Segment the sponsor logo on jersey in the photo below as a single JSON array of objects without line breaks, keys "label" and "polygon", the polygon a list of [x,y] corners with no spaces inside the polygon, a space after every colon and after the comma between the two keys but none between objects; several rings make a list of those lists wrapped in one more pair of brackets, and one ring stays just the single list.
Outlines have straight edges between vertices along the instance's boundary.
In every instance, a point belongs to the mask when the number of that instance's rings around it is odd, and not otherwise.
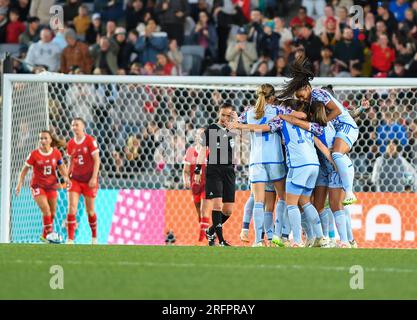
[{"label": "sponsor logo on jersey", "polygon": [[84,147],[83,150],[84,153],[87,153],[88,152],[88,148],[86,147]]}]

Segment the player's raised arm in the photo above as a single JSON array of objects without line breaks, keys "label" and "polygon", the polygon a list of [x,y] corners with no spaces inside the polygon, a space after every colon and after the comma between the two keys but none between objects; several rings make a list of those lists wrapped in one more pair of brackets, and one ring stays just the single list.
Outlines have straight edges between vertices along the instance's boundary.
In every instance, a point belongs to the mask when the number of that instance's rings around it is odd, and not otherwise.
[{"label": "player's raised arm", "polygon": [[370,105],[369,101],[365,99],[363,99],[360,107],[355,109],[351,111],[349,111],[349,115],[350,114],[353,119],[354,117],[354,119],[358,117],[363,113],[367,111],[369,109]]},{"label": "player's raised arm", "polygon": [[236,129],[241,130],[258,131],[263,132],[267,132],[271,131],[270,126],[267,124],[258,125],[256,124],[247,124],[236,122],[230,122],[227,124],[227,128],[230,130]]},{"label": "player's raised arm", "polygon": [[328,115],[327,116],[327,120],[328,122],[335,119],[338,116],[342,113],[341,111],[333,101],[330,101],[326,104],[326,108],[330,111]]},{"label": "player's raised arm", "polygon": [[25,178],[30,168],[26,163],[25,164],[22,169],[19,175],[18,182],[15,191],[16,196],[19,196],[21,189],[22,186]]},{"label": "player's raised arm", "polygon": [[297,126],[307,131],[311,131],[314,135],[319,136],[323,133],[323,127],[316,123],[312,123],[304,120],[302,120],[291,115],[280,115],[279,117],[289,123]]}]

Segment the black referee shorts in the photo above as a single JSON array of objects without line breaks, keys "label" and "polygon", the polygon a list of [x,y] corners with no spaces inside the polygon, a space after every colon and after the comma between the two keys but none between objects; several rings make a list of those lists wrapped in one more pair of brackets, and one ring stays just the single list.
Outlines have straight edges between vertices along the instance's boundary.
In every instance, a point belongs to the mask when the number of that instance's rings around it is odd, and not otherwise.
[{"label": "black referee shorts", "polygon": [[234,167],[230,165],[208,165],[206,169],[206,184],[205,188],[206,194],[206,199],[222,198],[223,203],[235,203],[235,181],[236,179]]}]

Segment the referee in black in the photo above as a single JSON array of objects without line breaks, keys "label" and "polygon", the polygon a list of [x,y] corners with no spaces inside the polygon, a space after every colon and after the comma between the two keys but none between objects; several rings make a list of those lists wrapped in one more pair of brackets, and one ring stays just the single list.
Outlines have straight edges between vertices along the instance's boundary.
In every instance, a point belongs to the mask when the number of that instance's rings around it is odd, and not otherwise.
[{"label": "referee in black", "polygon": [[208,156],[206,170],[206,187],[205,187],[207,210],[212,211],[212,226],[206,230],[206,235],[208,240],[209,246],[214,246],[216,235],[217,235],[220,246],[231,246],[223,237],[222,226],[228,219],[232,213],[235,200],[235,172],[233,162],[234,156],[235,134],[231,132],[226,128],[226,124],[234,119],[231,118],[236,116],[232,103],[225,103],[220,106],[218,114],[218,121],[209,125],[205,130],[201,138],[203,147],[200,151],[198,156],[194,179],[199,184],[201,177],[201,164],[204,163],[208,149]]}]

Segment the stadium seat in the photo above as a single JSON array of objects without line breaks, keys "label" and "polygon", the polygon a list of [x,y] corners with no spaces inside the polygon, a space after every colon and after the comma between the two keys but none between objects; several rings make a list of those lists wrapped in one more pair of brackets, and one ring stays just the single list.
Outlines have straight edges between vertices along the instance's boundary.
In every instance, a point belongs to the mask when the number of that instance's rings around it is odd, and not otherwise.
[{"label": "stadium seat", "polygon": [[184,57],[182,65],[183,71],[185,75],[199,75],[200,73],[202,61],[203,61],[205,53],[205,49],[203,47],[195,45],[185,45],[181,47],[181,51]]},{"label": "stadium seat", "polygon": [[5,54],[3,53],[9,52],[12,56],[14,55],[18,55],[19,53],[20,45],[18,44],[0,44],[0,54]]}]

